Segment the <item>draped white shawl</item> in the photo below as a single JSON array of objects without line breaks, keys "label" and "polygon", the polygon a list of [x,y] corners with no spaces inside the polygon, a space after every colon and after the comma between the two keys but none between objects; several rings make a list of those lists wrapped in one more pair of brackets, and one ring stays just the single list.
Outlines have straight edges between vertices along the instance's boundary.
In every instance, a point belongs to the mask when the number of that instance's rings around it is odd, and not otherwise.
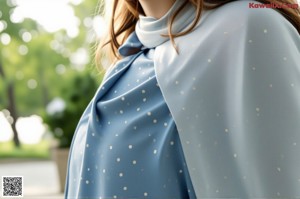
[{"label": "draped white shawl", "polygon": [[205,12],[199,24],[194,31],[175,40],[179,48],[178,55],[169,40],[157,47],[155,53],[155,68],[158,81],[164,97],[177,125],[185,156],[197,198],[300,198],[300,37],[295,28],[279,13],[272,9],[252,9],[248,7],[252,1],[237,1],[225,5],[217,9]]}]

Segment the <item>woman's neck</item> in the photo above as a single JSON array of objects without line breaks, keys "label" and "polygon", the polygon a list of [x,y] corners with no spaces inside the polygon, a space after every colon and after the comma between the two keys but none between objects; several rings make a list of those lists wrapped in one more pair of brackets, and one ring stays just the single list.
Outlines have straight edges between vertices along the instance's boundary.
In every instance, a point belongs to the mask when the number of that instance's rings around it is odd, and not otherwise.
[{"label": "woman's neck", "polygon": [[176,0],[139,0],[140,3],[146,15],[146,16],[150,16],[155,18],[158,19],[165,15],[166,14]]}]

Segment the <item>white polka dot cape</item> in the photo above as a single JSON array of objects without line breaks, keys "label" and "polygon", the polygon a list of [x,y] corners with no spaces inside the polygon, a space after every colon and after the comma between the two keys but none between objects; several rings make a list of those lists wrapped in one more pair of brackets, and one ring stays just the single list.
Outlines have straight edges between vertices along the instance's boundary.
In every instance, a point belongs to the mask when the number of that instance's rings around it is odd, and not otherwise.
[{"label": "white polka dot cape", "polygon": [[[158,20],[148,17],[141,17],[136,26],[136,36],[142,44],[141,50],[145,48],[151,49],[146,57],[153,60],[153,65],[161,94],[174,122],[182,150],[182,168],[177,165],[169,168],[174,171],[175,179],[180,173],[186,176],[180,182],[185,186],[182,190],[188,190],[188,195],[180,198],[193,198],[194,191],[196,198],[300,198],[300,192],[300,38],[295,28],[279,13],[272,9],[257,9],[249,8],[249,3],[259,3],[253,1],[242,0],[226,4],[216,9],[204,12],[199,23],[193,32],[174,39],[180,53],[177,54],[171,42],[158,34],[165,30],[165,26],[159,26],[172,12]],[[84,169],[93,168],[82,157],[97,158],[100,163],[101,154],[92,157],[93,152],[87,152],[86,140],[92,130],[97,133],[97,122],[89,123],[88,118],[98,116],[98,121],[112,122],[90,105],[85,112],[77,131],[84,128],[86,133],[77,134],[72,148],[81,148],[83,156],[70,154],[69,165],[76,161],[71,158],[79,158],[76,164],[69,168],[66,187],[68,192],[73,185],[73,193],[78,193],[84,189],[83,183],[91,185],[90,179],[80,179],[80,175],[90,172]],[[136,166],[140,163],[136,158],[127,159],[123,167],[114,167],[124,159],[114,154],[117,162],[105,168],[98,168],[102,174],[111,169],[117,168],[113,174],[122,178],[129,174],[131,164]],[[150,150],[148,144],[138,148],[142,157],[154,158],[161,154],[161,148],[170,148],[176,143],[175,136],[162,144],[160,149],[157,144]],[[135,137],[122,137],[126,157],[136,146]],[[175,30],[183,30],[191,20],[192,6],[187,6],[188,11],[179,17],[186,18],[182,26],[176,26]],[[159,198],[150,191],[137,186],[139,193],[138,198]],[[132,119],[139,117],[136,109],[125,109],[131,111],[132,117],[123,121],[129,125],[127,133],[138,126],[130,126]],[[157,120],[151,111],[142,117],[148,118],[152,116],[152,125],[164,126],[165,121]],[[96,93],[107,92],[113,96],[114,89],[108,91],[109,83],[107,80]],[[116,146],[106,142],[103,146],[104,156],[109,156],[109,150],[113,151]],[[142,95],[152,91],[144,89],[135,97],[146,103],[152,96],[143,97]],[[118,190],[126,192],[132,189],[124,183],[116,185]],[[78,183],[72,183],[71,171],[78,171],[75,176],[79,177]],[[115,115],[126,115],[124,106],[119,106]],[[118,195],[108,197],[131,198],[131,195],[122,195],[120,191]],[[93,191],[104,188],[106,184],[99,184]],[[156,183],[165,188],[167,187],[159,179]],[[147,136],[148,142],[153,142],[153,137]],[[157,171],[164,171],[160,164]],[[171,179],[172,187],[177,182]],[[157,164],[166,160],[162,157]],[[119,125],[111,123],[116,129]],[[162,140],[155,139],[156,144]],[[107,76],[113,73],[112,69]],[[121,78],[116,76],[110,78]]]}]

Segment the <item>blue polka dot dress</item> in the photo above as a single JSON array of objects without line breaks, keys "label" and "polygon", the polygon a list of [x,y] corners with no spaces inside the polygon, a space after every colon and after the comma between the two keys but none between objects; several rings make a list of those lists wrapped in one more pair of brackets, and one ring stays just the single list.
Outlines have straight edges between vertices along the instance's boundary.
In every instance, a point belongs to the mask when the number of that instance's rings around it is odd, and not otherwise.
[{"label": "blue polka dot dress", "polygon": [[144,48],[134,31],[119,49],[120,54],[125,57],[117,62],[114,68],[108,75],[84,113],[79,123],[72,143],[69,160],[65,198],[156,198],[181,199],[196,198],[187,168],[176,126],[163,97],[156,79],[153,63],[153,55],[155,48]]}]

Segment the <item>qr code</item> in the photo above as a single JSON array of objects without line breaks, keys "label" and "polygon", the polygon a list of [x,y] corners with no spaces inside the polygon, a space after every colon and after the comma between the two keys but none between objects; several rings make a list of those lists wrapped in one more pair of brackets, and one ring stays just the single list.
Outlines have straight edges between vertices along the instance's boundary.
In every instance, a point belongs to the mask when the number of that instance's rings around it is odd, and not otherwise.
[{"label": "qr code", "polygon": [[2,179],[2,196],[5,197],[23,197],[23,176],[3,176]]}]

